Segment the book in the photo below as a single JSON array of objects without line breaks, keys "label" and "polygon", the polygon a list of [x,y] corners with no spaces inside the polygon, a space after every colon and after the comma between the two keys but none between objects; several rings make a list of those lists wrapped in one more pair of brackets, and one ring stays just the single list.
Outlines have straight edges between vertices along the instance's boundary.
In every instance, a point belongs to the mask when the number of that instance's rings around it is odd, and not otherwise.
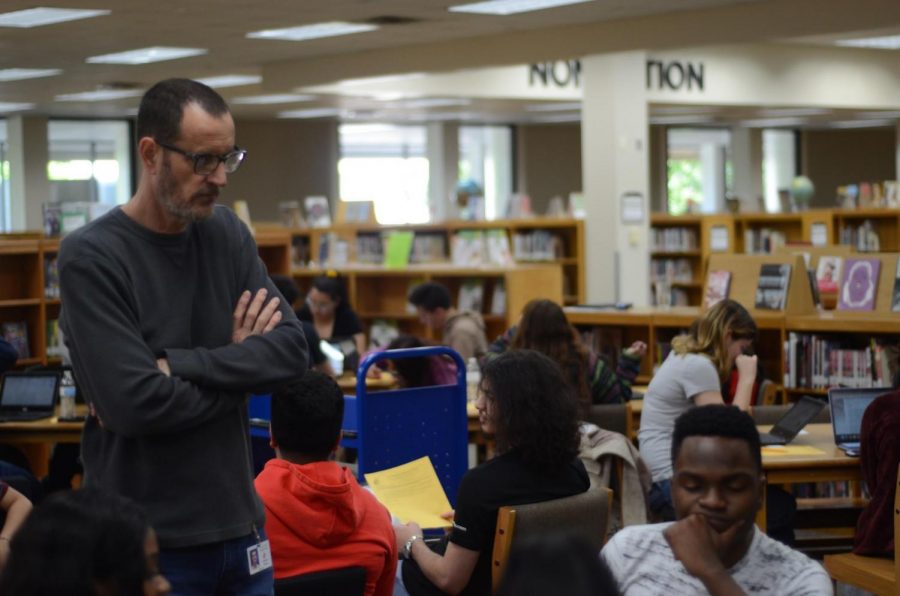
[{"label": "book", "polygon": [[307,196],[304,201],[304,206],[306,211],[308,224],[312,227],[329,227],[331,224],[331,218],[329,205],[327,197],[321,196]]},{"label": "book", "polygon": [[807,269],[807,275],[809,283],[814,306],[816,306],[817,309],[821,307],[821,299],[818,286],[818,282],[815,271],[811,269]]},{"label": "book", "polygon": [[490,310],[490,314],[495,315],[506,315],[506,302],[507,298],[504,280],[500,279],[495,283],[493,291]]},{"label": "book", "polygon": [[479,231],[469,230],[462,230],[453,235],[451,246],[451,256],[453,264],[460,267],[478,267],[483,264],[485,251],[483,234]]},{"label": "book", "polygon": [[374,223],[374,203],[371,201],[351,201],[341,200],[337,202],[335,220],[337,224],[351,224]]},{"label": "book", "polygon": [[704,301],[704,308],[708,309],[720,301],[727,298],[729,292],[731,277],[731,272],[722,270],[712,270],[708,272]]},{"label": "book", "polygon": [[411,251],[414,237],[414,232],[406,230],[392,230],[388,232],[384,260],[384,266],[391,268],[404,268],[409,264]]},{"label": "book", "polygon": [[759,309],[772,310],[782,310],[785,304],[792,266],[788,264],[761,264],[755,299],[755,307]]},{"label": "book", "polygon": [[2,330],[3,338],[15,348],[18,354],[18,360],[30,358],[27,324],[25,321],[16,321],[14,322],[4,322],[0,328]]},{"label": "book", "polygon": [[457,309],[461,311],[467,310],[478,313],[482,312],[484,299],[484,284],[483,280],[477,279],[467,279],[460,285],[457,302]]},{"label": "book", "polygon": [[839,296],[838,310],[869,311],[874,309],[877,286],[880,269],[880,260],[876,258],[846,258]]},{"label": "book", "polygon": [[894,312],[900,312],[900,257],[897,260],[897,265],[895,271],[895,278],[893,290],[892,295],[892,303],[891,310]]},{"label": "book", "polygon": [[56,257],[45,257],[44,262],[44,296],[48,299],[58,299],[60,296],[58,262]]},{"label": "book", "polygon": [[506,232],[500,229],[494,229],[486,231],[487,257],[490,264],[504,267],[512,265],[514,262],[511,252],[509,238]]},{"label": "book", "polygon": [[816,275],[818,288],[820,293],[837,293],[838,289],[838,281],[841,277],[843,259],[839,256],[823,256],[819,257]]},{"label": "book", "polygon": [[396,321],[389,319],[374,319],[369,330],[369,349],[371,350],[385,347],[394,339],[399,336],[399,329]]},{"label": "book", "polygon": [[46,355],[49,357],[54,357],[58,358],[62,356],[63,350],[59,332],[58,319],[50,319],[46,321],[47,331],[47,340]]}]

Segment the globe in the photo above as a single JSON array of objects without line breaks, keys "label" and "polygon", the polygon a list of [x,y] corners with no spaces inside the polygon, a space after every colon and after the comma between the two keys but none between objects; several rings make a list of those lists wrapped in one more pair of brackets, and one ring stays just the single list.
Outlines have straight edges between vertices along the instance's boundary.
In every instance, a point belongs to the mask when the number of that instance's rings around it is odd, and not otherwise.
[{"label": "globe", "polygon": [[808,206],[814,194],[815,188],[811,180],[806,176],[797,176],[791,181],[790,192],[794,205],[800,208],[804,208]]}]

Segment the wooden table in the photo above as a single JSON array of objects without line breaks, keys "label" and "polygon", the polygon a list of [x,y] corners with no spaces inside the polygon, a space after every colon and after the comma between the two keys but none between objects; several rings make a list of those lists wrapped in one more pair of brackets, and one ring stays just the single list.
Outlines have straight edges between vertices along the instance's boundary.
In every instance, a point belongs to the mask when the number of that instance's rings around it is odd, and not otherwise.
[{"label": "wooden table", "polygon": [[[382,371],[378,378],[370,377],[366,377],[366,386],[368,390],[389,389],[398,388],[397,381],[393,374],[387,371]],[[337,380],[338,384],[343,391],[356,393],[357,378],[355,373],[348,372],[341,375]]]},{"label": "wooden table", "polygon": [[[0,422],[0,443],[10,444],[21,450],[28,460],[34,475],[40,478],[47,474],[50,454],[53,445],[57,443],[80,443],[83,426],[83,422],[61,422],[55,417],[27,422]],[[76,407],[77,413],[82,416],[86,415],[88,409],[83,404]]]},{"label": "wooden table", "polygon": [[[858,482],[862,480],[862,473],[858,457],[849,457],[835,445],[831,424],[810,424],[805,427],[804,431],[791,442],[790,446],[812,446],[825,453],[816,455],[771,455],[766,453],[767,449],[763,450],[762,462],[767,484],[775,485],[827,481],[843,481]],[[763,505],[757,515],[757,525],[764,530],[766,526],[766,508],[764,495]],[[772,426],[759,426],[761,432],[768,431]]]}]

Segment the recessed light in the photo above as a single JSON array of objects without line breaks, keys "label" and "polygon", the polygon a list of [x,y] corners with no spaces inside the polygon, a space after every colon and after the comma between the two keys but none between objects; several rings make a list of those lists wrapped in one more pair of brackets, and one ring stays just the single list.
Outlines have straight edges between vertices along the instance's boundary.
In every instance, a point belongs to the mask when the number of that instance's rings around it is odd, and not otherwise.
[{"label": "recessed light", "polygon": [[42,7],[28,9],[0,14],[0,27],[28,28],[107,15],[112,12],[108,10],[78,9],[69,9]]},{"label": "recessed light", "polygon": [[296,110],[278,112],[278,118],[294,118],[307,119],[339,116],[340,110],[335,108],[318,108],[314,109]]},{"label": "recessed light", "polygon": [[257,84],[262,81],[262,76],[258,75],[224,75],[209,77],[194,79],[212,88],[221,88]]},{"label": "recessed light", "polygon": [[160,46],[154,46],[121,52],[90,57],[85,62],[90,63],[137,65],[183,58],[206,54],[209,50],[198,48],[166,47]]},{"label": "recessed light", "polygon": [[28,110],[33,108],[36,104],[31,103],[0,102],[0,113],[4,113],[20,111]]},{"label": "recessed light", "polygon": [[264,94],[266,95],[246,96],[231,99],[229,103],[233,104],[252,105],[265,105],[300,102],[313,100],[315,96],[300,94]]},{"label": "recessed light", "polygon": [[326,22],[308,25],[286,28],[263,30],[247,33],[245,37],[256,39],[268,39],[294,41],[299,41],[367,32],[378,29],[377,25],[342,22]]},{"label": "recessed light", "polygon": [[487,1],[451,6],[448,10],[452,12],[457,12],[498,15],[507,15],[540,10],[567,5],[584,3],[592,0],[489,0]]},{"label": "recessed light", "polygon": [[55,98],[56,101],[106,101],[142,96],[143,91],[131,89],[101,89],[92,91],[58,95]]},{"label": "recessed light", "polygon": [[875,49],[890,49],[895,50],[900,49],[900,35],[875,37],[841,40],[835,42],[836,45],[846,47],[866,48]]},{"label": "recessed light", "polygon": [[7,69],[0,69],[0,82],[13,81],[52,76],[60,74],[63,70],[59,69],[35,69],[13,68]]},{"label": "recessed light", "polygon": [[555,102],[551,103],[532,104],[525,106],[525,110],[531,112],[548,112],[569,111],[580,110],[582,106],[581,102]]}]

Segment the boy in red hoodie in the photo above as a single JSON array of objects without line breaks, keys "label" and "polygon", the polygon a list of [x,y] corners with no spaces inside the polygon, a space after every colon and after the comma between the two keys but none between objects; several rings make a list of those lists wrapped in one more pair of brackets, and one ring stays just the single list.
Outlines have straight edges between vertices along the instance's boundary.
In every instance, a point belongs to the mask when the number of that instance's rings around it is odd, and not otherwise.
[{"label": "boy in red hoodie", "polygon": [[309,371],[302,379],[275,392],[272,396],[270,435],[277,458],[269,461],[256,479],[255,486],[264,504],[266,513],[266,529],[271,545],[276,580],[296,575],[352,566],[363,566],[366,570],[366,596],[388,596],[392,593],[398,556],[390,515],[371,493],[360,487],[350,471],[329,460],[340,440],[344,403],[341,389],[331,377],[315,371]]}]

